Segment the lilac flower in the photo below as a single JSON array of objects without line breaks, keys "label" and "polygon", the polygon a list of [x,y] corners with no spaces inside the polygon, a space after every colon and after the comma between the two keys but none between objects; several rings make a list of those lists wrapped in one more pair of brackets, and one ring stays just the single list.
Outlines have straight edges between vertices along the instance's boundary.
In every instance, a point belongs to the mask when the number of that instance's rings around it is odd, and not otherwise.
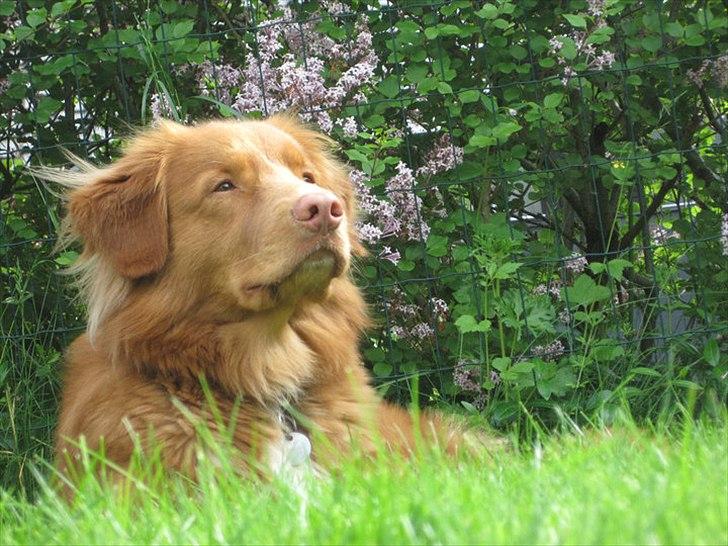
[{"label": "lilac flower", "polygon": [[225,104],[230,104],[233,96],[234,90],[240,85],[242,74],[240,70],[228,64],[220,63],[215,65],[208,60],[202,63],[197,67],[196,74],[200,94],[204,96],[213,96]]},{"label": "lilac flower", "polygon": [[728,257],[728,213],[725,213],[722,218],[721,229],[721,235],[720,240],[722,248],[722,254]]},{"label": "lilac flower", "polygon": [[423,322],[417,324],[412,328],[410,332],[413,337],[417,338],[422,339],[434,336],[435,333],[433,329],[429,324]]},{"label": "lilac flower", "polygon": [[563,85],[567,85],[571,78],[575,76],[576,76],[576,72],[572,67],[568,66],[567,65],[564,69],[563,75],[561,79],[561,81]]},{"label": "lilac flower", "polygon": [[567,309],[563,309],[558,315],[558,319],[562,324],[569,325],[572,321],[572,316],[569,310]]},{"label": "lilac flower", "polygon": [[679,238],[679,234],[660,225],[658,225],[651,228],[650,232],[653,244],[658,245],[664,245],[669,239],[674,238]]},{"label": "lilac flower", "polygon": [[431,298],[430,303],[432,307],[434,315],[439,319],[446,319],[449,315],[449,307],[447,303],[443,300],[439,298]]},{"label": "lilac flower", "polygon": [[547,292],[547,288],[546,284],[541,284],[537,285],[531,292],[535,295],[545,295]]},{"label": "lilac flower", "polygon": [[565,260],[564,265],[567,271],[575,275],[582,273],[588,264],[587,259],[583,256],[577,253],[573,253],[572,255]]},{"label": "lilac flower", "polygon": [[723,89],[728,87],[728,54],[721,56],[714,60],[712,64],[713,76],[715,80],[718,87]]},{"label": "lilac flower", "polygon": [[454,145],[449,134],[443,134],[435,143],[432,149],[427,152],[423,159],[423,166],[418,169],[417,175],[434,175],[451,170],[463,162],[463,148]]},{"label": "lilac flower", "polygon": [[501,378],[498,372],[494,370],[491,370],[490,375],[491,382],[495,385],[497,385],[501,383]]},{"label": "lilac flower", "polygon": [[382,237],[382,233],[380,229],[376,226],[372,224],[368,223],[357,223],[356,225],[359,237],[363,241],[368,243],[373,244],[379,241]]},{"label": "lilac flower", "polygon": [[[221,101],[242,113],[257,112],[268,114],[286,110],[299,110],[301,119],[318,125],[321,130],[330,134],[336,124],[331,112],[335,114],[351,100],[363,100],[362,88],[373,81],[378,61],[372,42],[372,35],[363,20],[356,23],[356,30],[348,40],[340,43],[317,31],[315,22],[297,22],[289,6],[284,6],[282,17],[268,21],[258,29],[256,54],[248,56],[245,66],[241,69],[222,63],[213,67],[211,63],[203,63],[197,70],[196,75],[201,94],[214,95]],[[352,117],[339,123],[347,136],[354,137],[358,128]],[[332,12],[339,13],[343,6],[334,1],[326,4]]]},{"label": "lilac flower", "polygon": [[338,120],[337,124],[341,126],[343,130],[345,136],[350,138],[354,138],[358,135],[359,129],[356,119],[352,116],[353,117],[347,117],[342,120]]},{"label": "lilac flower", "polygon": [[561,50],[563,47],[563,43],[560,39],[560,37],[554,36],[549,41],[550,50],[553,52],[557,52]]},{"label": "lilac flower", "polygon": [[378,253],[378,258],[387,260],[391,262],[392,264],[397,265],[401,258],[400,251],[392,251],[390,247],[384,246],[379,254]]},{"label": "lilac flower", "polygon": [[610,51],[605,51],[600,55],[596,56],[592,62],[589,66],[597,70],[602,70],[602,69],[611,67],[614,63],[616,59],[615,54]]},{"label": "lilac flower", "polygon": [[390,199],[397,209],[404,234],[410,240],[426,240],[431,229],[422,218],[421,214],[422,200],[414,194],[414,176],[412,170],[401,161],[396,167],[397,174],[387,181],[386,188]]},{"label": "lilac flower", "polygon": [[163,119],[168,119],[173,117],[173,107],[169,102],[167,96],[163,94],[155,93],[151,95],[150,104],[150,111],[152,115],[153,122],[157,122]]},{"label": "lilac flower", "polygon": [[479,368],[473,366],[469,366],[462,361],[461,361],[453,368],[453,382],[462,390],[468,392],[480,392],[482,388],[479,382],[480,372]]},{"label": "lilac flower", "polygon": [[588,0],[588,4],[587,9],[588,13],[594,17],[601,17],[605,6],[605,0]]},{"label": "lilac flower", "polygon": [[485,408],[488,397],[488,393],[482,390],[473,400],[473,405],[477,410],[481,411]]},{"label": "lilac flower", "polygon": [[534,356],[541,357],[547,360],[554,360],[565,353],[565,348],[560,340],[556,340],[549,345],[543,346],[533,346],[532,353]]}]

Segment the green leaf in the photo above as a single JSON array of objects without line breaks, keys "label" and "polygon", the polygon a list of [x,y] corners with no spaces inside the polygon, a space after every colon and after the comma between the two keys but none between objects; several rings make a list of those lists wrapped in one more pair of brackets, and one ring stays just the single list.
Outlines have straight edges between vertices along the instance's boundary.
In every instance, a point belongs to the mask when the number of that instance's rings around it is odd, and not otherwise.
[{"label": "green leaf", "polygon": [[15,7],[15,2],[8,0],[0,2],[0,16],[6,17],[10,16],[14,13]]},{"label": "green leaf", "polygon": [[720,349],[717,341],[715,338],[711,338],[704,346],[703,355],[704,360],[712,367],[716,367],[720,362]]},{"label": "green leaf", "polygon": [[373,371],[376,377],[388,377],[392,373],[393,369],[392,365],[386,362],[381,361],[375,363],[373,367]]},{"label": "green leaf", "polygon": [[661,48],[662,44],[662,40],[660,36],[651,35],[653,36],[647,36],[641,40],[641,44],[643,48],[655,54]]},{"label": "green leaf", "polygon": [[469,145],[476,147],[482,148],[489,147],[497,143],[497,141],[494,137],[480,134],[476,134],[471,137],[469,141]]},{"label": "green leaf", "polygon": [[48,122],[51,116],[61,108],[63,104],[62,102],[54,98],[48,97],[41,98],[36,107],[34,114],[37,122],[43,124]]},{"label": "green leaf", "polygon": [[429,67],[425,64],[421,63],[413,63],[406,68],[405,74],[409,81],[413,83],[418,83],[423,80],[427,77],[429,71]]},{"label": "green leaf", "polygon": [[676,21],[672,21],[665,24],[665,29],[670,36],[677,38],[681,38],[684,33],[684,28],[680,23]]},{"label": "green leaf", "polygon": [[429,40],[433,40],[439,36],[439,31],[438,27],[429,27],[425,28],[425,35]]},{"label": "green leaf", "polygon": [[591,277],[585,274],[581,274],[575,281],[572,287],[565,287],[563,293],[564,300],[568,302],[570,306],[586,306],[596,302],[604,300],[609,298],[611,294],[608,288],[601,285],[597,285]]},{"label": "green leaf", "polygon": [[480,97],[480,90],[467,90],[459,94],[459,98],[461,103],[465,104],[475,102],[477,102]]},{"label": "green leaf", "polygon": [[625,350],[616,340],[602,340],[595,345],[592,349],[592,355],[598,362],[610,362],[620,357],[625,355]]},{"label": "green leaf", "polygon": [[478,322],[472,315],[462,315],[455,321],[455,325],[462,334],[474,332],[478,332],[487,333],[491,328],[491,322],[486,319]]},{"label": "green leaf", "polygon": [[75,0],[66,0],[54,3],[51,9],[51,17],[58,17],[65,14],[69,12],[71,8],[76,4]]},{"label": "green leaf", "polygon": [[491,362],[491,366],[497,370],[501,372],[506,371],[510,366],[512,362],[511,358],[507,357],[495,357]]},{"label": "green leaf", "polygon": [[492,129],[492,134],[500,141],[504,141],[508,139],[512,134],[518,131],[522,128],[518,123],[512,122],[502,122]]},{"label": "green leaf", "polygon": [[685,38],[685,44],[689,46],[696,47],[701,46],[705,44],[705,39],[702,35],[698,34]]},{"label": "green leaf", "polygon": [[172,33],[174,38],[180,38],[190,33],[194,27],[194,20],[184,20],[177,23],[174,27]]},{"label": "green leaf", "polygon": [[379,83],[377,87],[382,94],[386,97],[391,99],[396,97],[399,93],[400,88],[398,80],[395,75],[390,75]]},{"label": "green leaf", "polygon": [[498,15],[498,8],[491,3],[487,3],[480,9],[474,13],[479,17],[485,19],[495,19]]},{"label": "green leaf", "polygon": [[633,374],[643,375],[653,377],[661,377],[660,373],[653,369],[644,367],[636,367],[629,370]]},{"label": "green leaf", "polygon": [[585,17],[581,15],[575,14],[563,14],[563,17],[574,27],[586,29],[587,23]]},{"label": "green leaf", "polygon": [[448,241],[447,237],[439,235],[431,234],[427,240],[427,254],[436,257],[442,257],[446,255],[448,251]]},{"label": "green leaf", "polygon": [[26,17],[26,21],[30,27],[35,28],[44,23],[47,17],[47,10],[44,8],[37,8],[39,9],[34,9],[27,13]]},{"label": "green leaf", "polygon": [[556,108],[562,101],[564,97],[564,93],[552,93],[547,95],[544,99],[544,107],[549,108]]},{"label": "green leaf", "polygon": [[442,36],[450,36],[454,35],[456,36],[460,34],[461,30],[458,26],[451,24],[444,24],[440,26],[439,33]]},{"label": "green leaf", "polygon": [[438,82],[437,86],[437,90],[442,94],[452,94],[453,92],[451,87],[448,83],[444,82]]},{"label": "green leaf", "polygon": [[523,47],[518,45],[514,45],[509,48],[509,52],[514,59],[518,60],[522,60],[526,58],[528,54],[527,50]]},{"label": "green leaf", "polygon": [[58,264],[62,266],[68,266],[73,264],[77,260],[79,255],[78,252],[72,251],[65,251],[58,256],[54,261]]},{"label": "green leaf", "polygon": [[510,27],[512,23],[510,23],[504,19],[500,18],[498,18],[493,21],[493,26],[499,29],[504,30]]},{"label": "green leaf", "polygon": [[506,262],[498,267],[495,271],[492,277],[494,279],[508,279],[521,267],[522,263],[512,262]]}]

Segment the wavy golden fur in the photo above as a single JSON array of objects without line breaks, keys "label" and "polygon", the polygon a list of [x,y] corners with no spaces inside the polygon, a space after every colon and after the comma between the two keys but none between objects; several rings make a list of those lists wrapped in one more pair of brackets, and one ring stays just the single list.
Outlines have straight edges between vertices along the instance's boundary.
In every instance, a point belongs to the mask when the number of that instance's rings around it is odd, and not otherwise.
[{"label": "wavy golden fur", "polygon": [[[135,443],[160,445],[165,466],[193,475],[199,438],[190,415],[217,431],[211,401],[228,420],[239,403],[232,442],[244,457],[265,463],[271,447],[281,442],[286,432],[280,417],[283,406],[290,405],[312,434],[314,460],[324,464],[350,451],[352,444],[373,451],[376,436],[391,448],[408,454],[414,447],[414,430],[452,450],[458,439],[435,415],[422,416],[417,428],[407,412],[378,399],[358,353],[358,339],[368,323],[365,302],[349,276],[351,255],[364,253],[353,228],[356,204],[346,169],[331,154],[329,140],[285,115],[262,121],[214,121],[190,127],[166,122],[135,135],[120,160],[102,169],[78,161],[79,171],[43,175],[69,186],[64,240],[83,242],[83,252],[75,268],[88,309],[88,330],[68,348],[57,444],[58,464],[64,469],[77,453],[81,436],[92,449],[103,445],[107,457],[122,467],[128,463]],[[291,211],[307,194],[326,195],[343,206],[339,227],[328,232],[310,231]],[[200,387],[202,377],[209,386],[213,400]]]}]

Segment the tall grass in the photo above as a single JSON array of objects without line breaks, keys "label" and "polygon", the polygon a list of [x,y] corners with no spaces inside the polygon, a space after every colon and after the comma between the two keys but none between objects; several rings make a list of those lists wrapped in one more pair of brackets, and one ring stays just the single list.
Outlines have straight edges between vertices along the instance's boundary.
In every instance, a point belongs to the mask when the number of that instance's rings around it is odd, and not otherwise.
[{"label": "tall grass", "polygon": [[548,437],[541,443],[523,444],[489,455],[457,463],[436,452],[414,462],[388,457],[373,462],[350,461],[330,477],[308,479],[302,496],[283,479],[270,484],[247,479],[203,460],[199,482],[193,485],[179,478],[157,482],[157,486],[108,489],[88,474],[69,504],[46,485],[35,503],[4,492],[0,494],[0,544],[105,543],[314,543],[347,544],[491,543],[504,544],[546,543],[611,544],[725,544],[728,540],[728,449],[725,426],[689,425],[677,431],[645,432],[628,425],[585,433],[578,431]]}]

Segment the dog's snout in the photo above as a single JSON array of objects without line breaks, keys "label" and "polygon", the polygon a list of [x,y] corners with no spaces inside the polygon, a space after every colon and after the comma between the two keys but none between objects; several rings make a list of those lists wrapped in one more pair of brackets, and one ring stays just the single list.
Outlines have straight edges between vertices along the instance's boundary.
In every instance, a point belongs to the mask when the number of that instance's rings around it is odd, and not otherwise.
[{"label": "dog's snout", "polygon": [[301,222],[306,229],[315,232],[327,233],[333,231],[340,225],[344,212],[343,206],[339,199],[332,194],[320,192],[316,192],[302,196],[297,200],[292,209],[292,213],[295,220]]}]

